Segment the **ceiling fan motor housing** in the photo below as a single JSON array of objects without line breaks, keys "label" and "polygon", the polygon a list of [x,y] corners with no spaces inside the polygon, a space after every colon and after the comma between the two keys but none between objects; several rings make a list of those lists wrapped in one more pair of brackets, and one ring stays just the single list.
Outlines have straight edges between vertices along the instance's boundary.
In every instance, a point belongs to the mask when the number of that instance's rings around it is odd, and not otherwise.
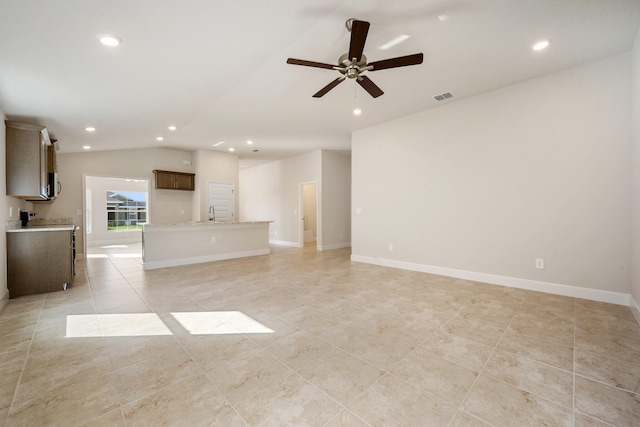
[{"label": "ceiling fan motor housing", "polygon": [[361,55],[360,61],[356,62],[352,62],[348,57],[348,53],[344,53],[338,60],[338,63],[342,65],[342,67],[337,67],[338,71],[339,71],[347,77],[353,79],[359,77],[360,73],[367,70],[367,69],[363,67],[367,65],[367,59],[365,55]]}]

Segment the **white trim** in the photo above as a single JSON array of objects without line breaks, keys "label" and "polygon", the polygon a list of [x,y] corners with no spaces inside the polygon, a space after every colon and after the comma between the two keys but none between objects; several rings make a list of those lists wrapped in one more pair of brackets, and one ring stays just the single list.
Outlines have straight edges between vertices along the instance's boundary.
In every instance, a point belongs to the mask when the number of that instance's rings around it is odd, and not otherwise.
[{"label": "white trim", "polygon": [[9,299],[9,293],[8,289],[7,289],[0,299],[0,311],[2,310],[7,303]]},{"label": "white trim", "polygon": [[302,247],[299,242],[283,241],[279,240],[269,239],[269,244],[279,246],[295,247],[298,248]]},{"label": "white trim", "polygon": [[467,271],[435,266],[356,255],[351,255],[352,261],[422,272],[504,286],[580,298],[626,306],[630,306],[630,294],[594,289],[584,288],[573,286],[498,275]]},{"label": "white trim", "polygon": [[630,301],[629,306],[631,310],[631,311],[635,318],[638,324],[640,325],[640,306],[637,301],[633,298],[633,295],[630,295]]},{"label": "white trim", "polygon": [[259,249],[255,250],[209,255],[187,258],[175,259],[163,261],[147,262],[143,262],[143,269],[147,270],[170,267],[202,263],[254,256],[267,255],[270,253],[270,249]]},{"label": "white trim", "polygon": [[339,249],[352,247],[350,242],[345,242],[343,243],[339,243],[330,245],[318,246],[318,250],[322,251],[326,250],[330,250]]}]

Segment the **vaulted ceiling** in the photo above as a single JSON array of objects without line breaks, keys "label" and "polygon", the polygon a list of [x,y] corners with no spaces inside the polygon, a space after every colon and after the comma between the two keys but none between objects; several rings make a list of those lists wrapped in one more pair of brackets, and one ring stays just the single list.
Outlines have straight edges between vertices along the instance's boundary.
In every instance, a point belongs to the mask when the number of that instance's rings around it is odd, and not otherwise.
[{"label": "vaulted ceiling", "polygon": [[[3,0],[0,4],[0,108],[9,119],[45,125],[60,144],[60,152],[79,152],[88,144],[92,151],[149,147],[227,151],[232,147],[245,166],[286,157],[317,149],[349,150],[352,131],[604,57],[630,50],[640,25],[640,0],[250,0],[224,1],[200,0],[67,0],[63,1]],[[352,80],[345,81],[320,99],[311,96],[340,75],[338,71],[285,64],[289,57],[334,64],[348,49],[350,36],[344,22],[351,17],[371,23],[364,51],[369,61],[424,52],[423,64],[367,74],[386,93],[375,100]],[[99,44],[97,36],[106,32],[120,37],[123,43],[114,49]],[[379,47],[403,34],[411,37],[385,51]],[[550,47],[542,51],[532,51],[532,44],[541,39],[551,39]],[[454,97],[438,103],[433,96],[450,91]],[[356,106],[362,110],[360,117],[352,114]],[[93,133],[84,130],[89,126],[97,128]]]}]

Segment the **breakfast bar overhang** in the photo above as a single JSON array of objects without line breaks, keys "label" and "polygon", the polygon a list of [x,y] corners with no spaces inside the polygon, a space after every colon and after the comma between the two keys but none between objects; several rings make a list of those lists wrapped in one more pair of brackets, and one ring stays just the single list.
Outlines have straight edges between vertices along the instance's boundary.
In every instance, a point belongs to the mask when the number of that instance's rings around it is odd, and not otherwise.
[{"label": "breakfast bar overhang", "polygon": [[269,221],[222,222],[216,221],[201,222],[190,222],[178,224],[144,224],[142,235],[142,257],[144,270],[169,267],[269,254]]}]

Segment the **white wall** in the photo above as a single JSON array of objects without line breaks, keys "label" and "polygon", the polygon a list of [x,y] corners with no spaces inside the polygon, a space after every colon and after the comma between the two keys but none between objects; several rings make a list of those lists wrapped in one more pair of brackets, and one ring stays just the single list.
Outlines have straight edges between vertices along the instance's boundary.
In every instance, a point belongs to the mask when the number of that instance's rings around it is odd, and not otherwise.
[{"label": "white wall", "polygon": [[[630,291],[631,163],[630,109],[631,55],[627,53],[455,102],[354,133],[352,137],[353,206],[352,243],[354,260],[419,269],[515,286],[549,289],[559,293],[570,293],[576,291],[556,284],[582,288],[582,296],[622,303]],[[545,269],[535,269],[535,258],[544,258]]]},{"label": "white wall", "polygon": [[272,220],[269,237],[272,243],[294,246],[299,246],[301,242],[302,216],[300,211],[301,183],[317,183],[318,204],[317,249],[326,250],[350,246],[351,231],[350,226],[351,173],[350,156],[339,153],[319,150],[283,160],[241,170],[240,175],[240,210],[242,220]]},{"label": "white wall", "polygon": [[142,242],[142,230],[134,230],[118,231],[108,230],[107,208],[107,191],[122,191],[147,192],[151,190],[150,182],[143,180],[134,180],[118,178],[109,178],[90,176],[85,176],[85,192],[91,192],[90,202],[91,206],[91,230],[89,230],[88,224],[85,222],[87,245],[101,245],[123,243]]},{"label": "white wall", "polygon": [[632,133],[633,137],[632,166],[633,177],[632,184],[632,201],[633,205],[632,214],[632,253],[631,257],[632,275],[631,296],[632,294],[632,311],[640,323],[640,32],[639,30],[634,45],[633,53],[632,82]]},{"label": "white wall", "polygon": [[[76,225],[83,225],[84,204],[83,199],[83,177],[87,175],[108,177],[149,179],[151,183],[149,220],[155,223],[174,223],[190,221],[192,217],[192,201],[194,192],[178,190],[156,190],[153,169],[193,172],[192,167],[183,164],[183,160],[191,161],[191,152],[158,148],[147,149],[123,150],[58,154],[59,179],[63,187],[62,194],[51,204],[34,204],[34,208],[40,218],[73,218]],[[78,234],[78,251],[81,255],[84,250],[84,226]]]},{"label": "white wall", "polygon": [[322,232],[322,249],[331,249],[351,246],[351,155],[322,150],[322,181],[323,195],[321,207],[323,221]]},{"label": "white wall", "polygon": [[193,165],[196,171],[195,184],[195,190],[193,202],[193,221],[202,221],[208,219],[207,188],[207,182],[214,182],[233,183],[236,190],[236,196],[234,202],[235,215],[238,219],[239,201],[237,196],[239,184],[239,157],[235,155],[212,151],[198,150],[193,153]]},{"label": "white wall", "polygon": [[[272,242],[293,246],[298,246],[300,242],[301,215],[299,211],[300,195],[300,183],[318,182],[317,189],[321,205],[323,191],[320,184],[321,174],[321,151],[316,151],[287,159],[240,170],[240,218],[247,221],[254,220],[270,220],[274,222],[270,225],[269,237]],[[320,245],[321,235],[317,237]],[[322,216],[318,220],[322,223]]]}]

